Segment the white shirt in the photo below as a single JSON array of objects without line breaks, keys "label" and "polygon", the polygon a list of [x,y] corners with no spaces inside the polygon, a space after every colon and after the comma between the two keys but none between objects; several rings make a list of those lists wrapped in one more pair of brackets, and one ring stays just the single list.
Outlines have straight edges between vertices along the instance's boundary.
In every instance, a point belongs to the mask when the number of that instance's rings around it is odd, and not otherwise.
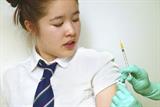
[{"label": "white shirt", "polygon": [[[118,82],[119,76],[120,76],[118,72],[119,70],[117,66],[114,62],[112,55],[106,52],[98,52],[92,49],[78,48],[74,56],[70,58],[58,58],[51,62],[51,63],[56,62],[58,63],[54,74],[51,79],[51,84],[54,92],[55,100],[55,106],[53,107],[95,107],[95,96],[101,91],[105,88],[110,86],[115,83]],[[36,66],[39,60],[39,59],[43,59],[36,53],[35,49],[32,55],[25,61],[7,70],[4,75],[3,88],[3,93],[6,99],[6,101],[8,105],[8,107],[32,107],[35,93],[39,82],[41,78],[43,73],[43,69]]]}]

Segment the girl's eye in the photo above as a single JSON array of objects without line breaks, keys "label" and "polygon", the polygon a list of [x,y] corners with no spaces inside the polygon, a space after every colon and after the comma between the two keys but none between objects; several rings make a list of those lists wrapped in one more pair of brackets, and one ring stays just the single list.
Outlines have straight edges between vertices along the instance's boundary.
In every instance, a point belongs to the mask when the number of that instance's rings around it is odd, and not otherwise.
[{"label": "girl's eye", "polygon": [[74,22],[78,22],[79,20],[79,15],[77,15],[73,17],[72,21]]},{"label": "girl's eye", "polygon": [[71,21],[75,22],[78,22],[79,20],[79,18],[74,19]]},{"label": "girl's eye", "polygon": [[57,27],[61,27],[63,25],[63,21],[62,23],[53,24],[53,26]]}]

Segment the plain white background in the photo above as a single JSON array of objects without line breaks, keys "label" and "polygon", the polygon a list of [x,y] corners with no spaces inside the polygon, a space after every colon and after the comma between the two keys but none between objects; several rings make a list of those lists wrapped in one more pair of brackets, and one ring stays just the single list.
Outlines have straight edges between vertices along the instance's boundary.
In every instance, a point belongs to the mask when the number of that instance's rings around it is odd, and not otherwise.
[{"label": "plain white background", "polygon": [[[82,27],[80,45],[88,48],[92,48],[101,51],[108,51],[112,53],[115,57],[117,62],[121,67],[125,66],[119,44],[121,39],[125,43],[125,47],[129,64],[135,64],[145,68],[149,75],[151,81],[156,82],[160,82],[160,21],[160,0],[80,0],[80,7]],[[31,42],[30,38],[20,27],[14,26],[12,19],[13,15],[14,9],[9,6],[4,0],[0,0],[0,75],[8,65],[14,64],[27,58],[30,53],[31,47]],[[128,85],[130,89],[143,105],[145,107],[159,107],[160,101],[153,101],[143,97],[133,92],[129,84]]]}]

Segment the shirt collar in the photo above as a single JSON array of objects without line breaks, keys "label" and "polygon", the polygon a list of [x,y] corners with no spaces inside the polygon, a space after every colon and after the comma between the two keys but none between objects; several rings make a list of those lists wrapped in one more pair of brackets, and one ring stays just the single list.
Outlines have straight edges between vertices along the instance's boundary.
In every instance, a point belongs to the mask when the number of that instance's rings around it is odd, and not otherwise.
[{"label": "shirt collar", "polygon": [[61,58],[57,58],[54,60],[50,62],[49,63],[38,54],[35,48],[35,46],[32,50],[32,54],[31,59],[32,60],[31,63],[31,71],[35,71],[34,70],[37,66],[38,61],[41,59],[42,60],[46,62],[44,63],[50,64],[55,62],[59,63],[57,64],[63,68],[66,68],[67,67],[69,63],[72,58],[73,57]]}]

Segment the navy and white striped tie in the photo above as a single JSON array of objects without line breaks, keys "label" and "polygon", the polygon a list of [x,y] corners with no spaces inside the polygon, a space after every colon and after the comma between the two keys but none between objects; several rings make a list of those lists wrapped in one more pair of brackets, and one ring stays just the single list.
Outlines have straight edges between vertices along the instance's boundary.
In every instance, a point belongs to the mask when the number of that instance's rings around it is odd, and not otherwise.
[{"label": "navy and white striped tie", "polygon": [[55,63],[48,65],[43,61],[41,60],[40,59],[37,66],[43,68],[44,68],[44,72],[41,80],[38,85],[35,95],[34,100],[33,107],[54,107],[54,95],[51,84],[50,83],[50,79],[52,76],[55,70],[57,63]]}]

